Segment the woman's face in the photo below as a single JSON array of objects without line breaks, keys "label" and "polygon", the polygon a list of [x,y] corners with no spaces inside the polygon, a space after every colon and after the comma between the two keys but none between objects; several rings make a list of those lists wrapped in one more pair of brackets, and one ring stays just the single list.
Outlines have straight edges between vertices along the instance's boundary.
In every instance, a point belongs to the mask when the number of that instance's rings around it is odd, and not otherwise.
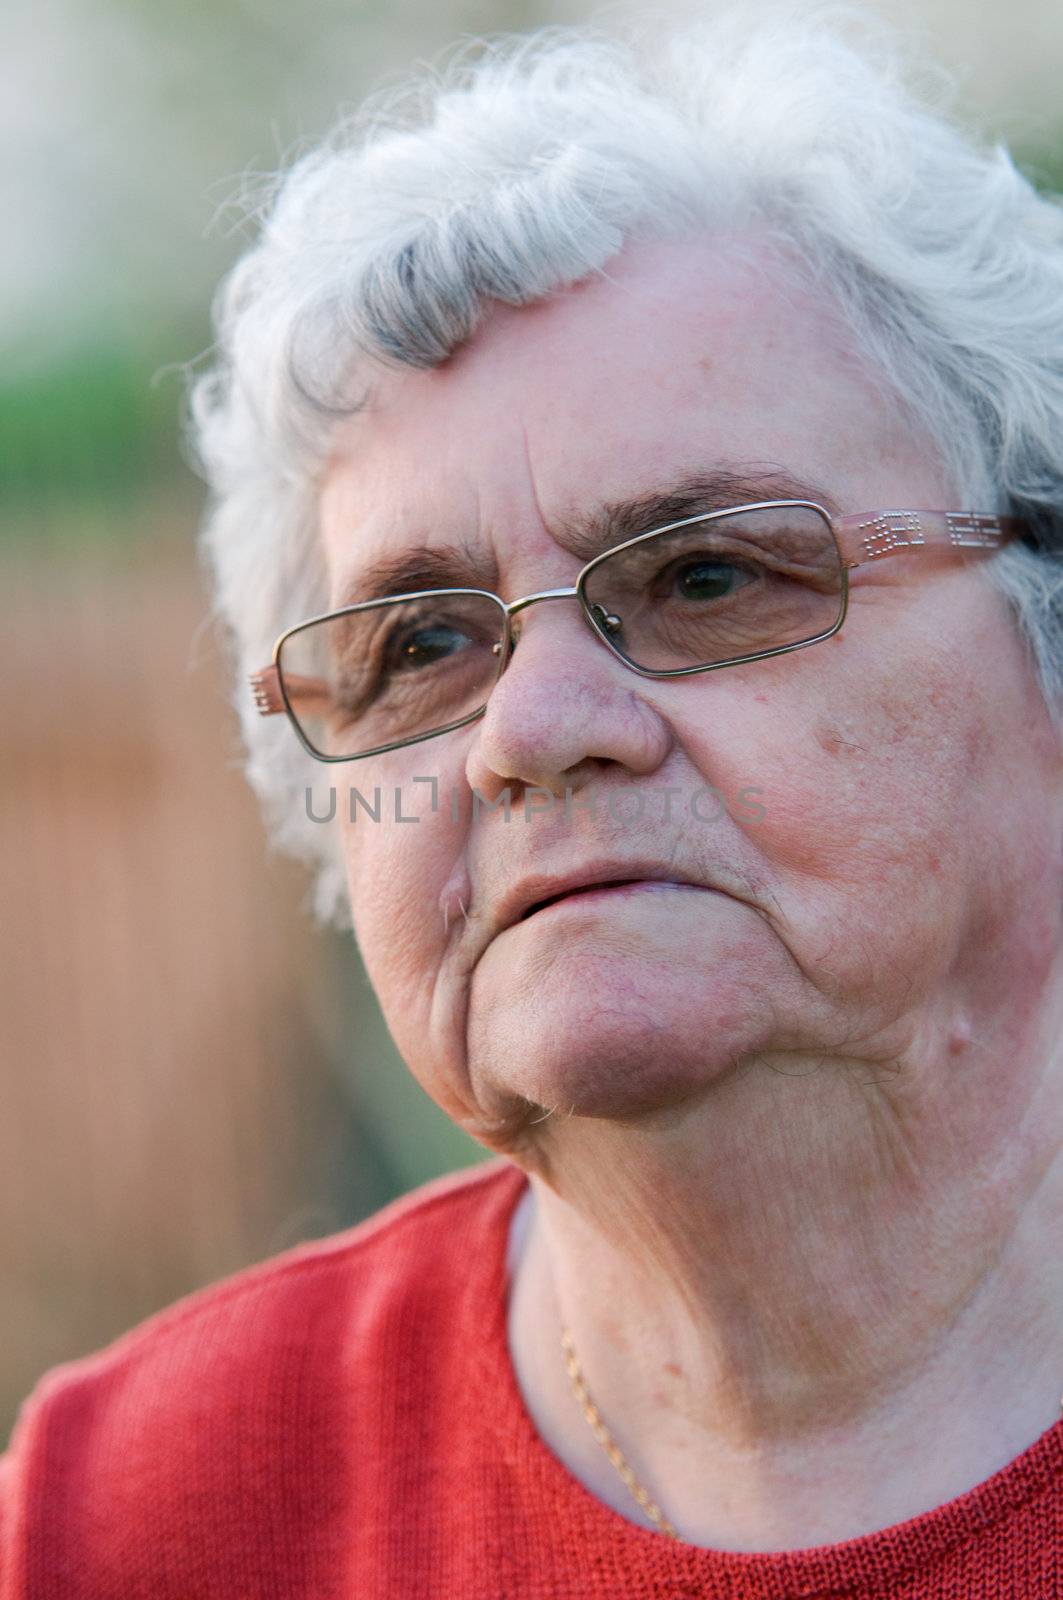
[{"label": "woman's face", "polygon": [[[1010,616],[971,560],[914,551],[851,572],[848,616],[839,634],[803,650],[685,679],[657,681],[631,673],[588,630],[575,599],[544,602],[520,614],[520,642],[478,722],[402,750],[333,768],[358,942],[400,1052],[429,1094],[485,1144],[533,1160],[546,1110],[618,1119],[701,1102],[750,1056],[786,1067],[832,1057],[851,1063],[905,1062],[916,1077],[958,1067],[975,1045],[1027,1049],[1037,1001],[1060,939],[1061,755]],[[945,477],[929,443],[906,423],[885,384],[858,359],[828,307],[774,268],[756,271],[718,246],[685,243],[630,249],[590,282],[527,309],[494,307],[475,339],[441,369],[381,373],[372,406],[343,426],[322,492],[321,528],[336,605],[370,562],[418,546],[465,545],[502,599],[572,584],[583,561],[566,546],[566,526],[611,505],[723,468],[755,485],[785,474],[842,513],[899,508],[967,509],[968,495]],[[552,879],[657,878],[656,887],[571,895],[520,920],[520,906],[546,896]],[[380,822],[348,804],[350,787],[385,798]],[[471,803],[473,787],[489,803],[509,787],[510,813]]]}]

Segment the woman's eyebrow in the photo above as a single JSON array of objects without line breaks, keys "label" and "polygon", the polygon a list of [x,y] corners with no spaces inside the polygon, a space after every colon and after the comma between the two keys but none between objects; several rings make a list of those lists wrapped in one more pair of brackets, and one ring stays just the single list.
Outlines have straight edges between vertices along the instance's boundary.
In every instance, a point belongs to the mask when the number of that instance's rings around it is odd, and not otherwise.
[{"label": "woman's eyebrow", "polygon": [[812,500],[834,516],[839,510],[837,502],[822,486],[803,480],[782,467],[748,470],[720,467],[709,471],[690,474],[673,483],[638,496],[607,503],[592,511],[561,519],[551,531],[558,543],[585,562],[615,545],[658,527],[701,514],[768,500]]},{"label": "woman's eyebrow", "polygon": [[[753,473],[719,469],[686,476],[671,484],[560,519],[550,530],[557,543],[584,562],[626,540],[683,518],[765,500],[790,499],[814,501],[835,515],[839,506],[827,491],[782,469]],[[487,548],[478,551],[470,543],[415,545],[381,558],[349,576],[337,607],[433,588],[462,587],[497,590],[498,575],[495,554]]]},{"label": "woman's eyebrow", "polygon": [[493,557],[485,553],[479,553],[469,545],[435,544],[412,546],[380,559],[348,576],[338,607],[400,594],[435,588],[464,587],[492,589],[497,578]]}]

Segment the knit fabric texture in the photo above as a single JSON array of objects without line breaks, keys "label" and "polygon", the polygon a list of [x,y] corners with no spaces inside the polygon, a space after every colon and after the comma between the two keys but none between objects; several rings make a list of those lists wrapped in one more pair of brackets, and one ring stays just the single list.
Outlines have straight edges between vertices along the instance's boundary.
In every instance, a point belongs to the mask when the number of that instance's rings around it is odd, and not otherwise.
[{"label": "knit fabric texture", "polygon": [[508,1226],[527,1179],[513,1163],[498,1157],[418,1188],[351,1229],[296,1247],[183,1298],[91,1356],[51,1368],[24,1401],[0,1468],[0,1600],[397,1600],[893,1600],[1044,1600],[1063,1595],[1063,1417],[1002,1469],[963,1495],[902,1523],[840,1543],[771,1553],[728,1552],[676,1542],[608,1508],[577,1480],[538,1436],[517,1384],[506,1340]]}]

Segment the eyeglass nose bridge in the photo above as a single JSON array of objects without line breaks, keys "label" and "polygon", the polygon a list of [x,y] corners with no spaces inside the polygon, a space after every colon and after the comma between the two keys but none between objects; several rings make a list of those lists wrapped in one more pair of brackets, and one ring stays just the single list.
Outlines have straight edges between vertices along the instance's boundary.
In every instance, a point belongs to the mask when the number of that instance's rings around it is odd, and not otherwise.
[{"label": "eyeglass nose bridge", "polygon": [[[507,636],[512,639],[508,632],[508,624],[511,618],[526,607],[538,601],[566,598],[580,598],[582,611],[583,602],[579,587],[573,586],[542,591],[521,597],[504,604],[504,611],[507,623]],[[609,632],[615,632],[621,625],[621,619],[606,613],[600,605],[590,608],[600,614],[598,619],[602,628]],[[494,654],[498,655],[502,653],[503,646],[501,642],[497,642],[492,648]]]},{"label": "eyeglass nose bridge", "polygon": [[540,600],[578,597],[578,590],[574,587],[542,591],[521,597],[504,604],[504,614],[506,622],[506,634],[505,641],[497,641],[491,649],[496,656],[503,654],[504,644],[511,647],[513,638],[509,625],[511,618],[526,607]]},{"label": "eyeglass nose bridge", "polygon": [[529,605],[541,600],[573,597],[577,597],[579,592],[576,587],[568,587],[537,592],[517,599],[505,604],[505,610],[507,617],[511,617]]}]

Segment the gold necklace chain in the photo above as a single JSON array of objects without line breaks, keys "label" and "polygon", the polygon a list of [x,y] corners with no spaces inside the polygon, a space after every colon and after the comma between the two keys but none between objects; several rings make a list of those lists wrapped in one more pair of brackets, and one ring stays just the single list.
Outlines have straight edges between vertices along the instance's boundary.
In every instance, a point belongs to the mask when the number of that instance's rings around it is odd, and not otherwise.
[{"label": "gold necklace chain", "polygon": [[657,1505],[639,1483],[619,1448],[609,1433],[589,1394],[576,1354],[571,1332],[566,1326],[562,1331],[561,1342],[569,1375],[576,1395],[593,1432],[629,1491],[660,1532],[678,1541],[679,1535]]},{"label": "gold necklace chain", "polygon": [[[657,1528],[669,1537],[678,1540],[679,1536],[674,1527],[638,1481],[619,1448],[609,1433],[596,1406],[590,1396],[576,1353],[571,1331],[566,1327],[562,1329],[561,1343],[565,1356],[566,1367],[576,1395],[593,1432],[631,1494]],[[1063,1412],[1063,1395],[1059,1406]]]}]

